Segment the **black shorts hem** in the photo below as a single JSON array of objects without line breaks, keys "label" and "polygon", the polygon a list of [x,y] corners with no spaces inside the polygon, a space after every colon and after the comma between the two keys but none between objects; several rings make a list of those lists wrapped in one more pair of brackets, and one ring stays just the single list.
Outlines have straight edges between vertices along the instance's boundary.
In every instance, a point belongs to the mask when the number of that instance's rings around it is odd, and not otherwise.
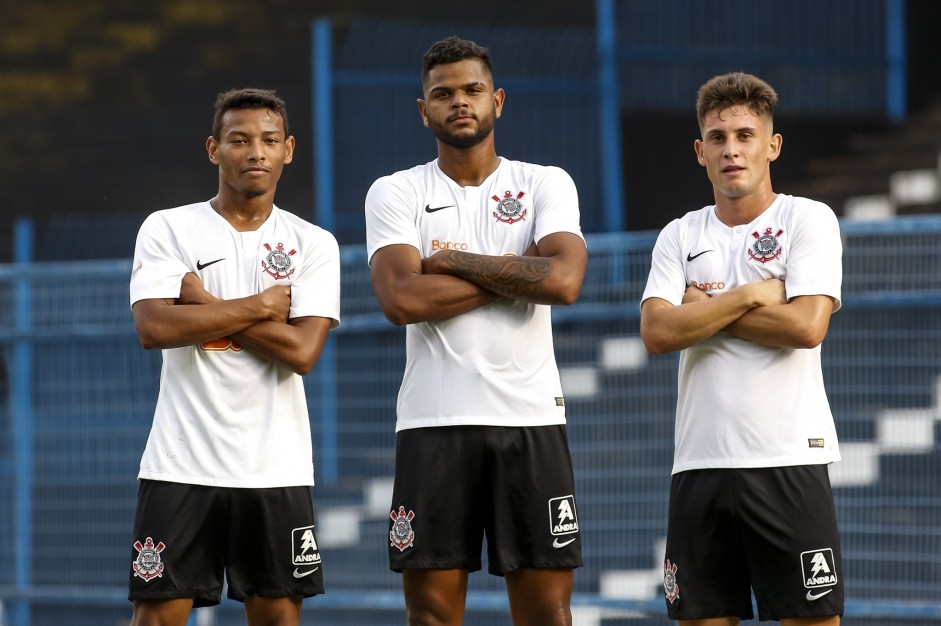
[{"label": "black shorts hem", "polygon": [[195,590],[151,591],[135,591],[128,594],[128,600],[132,602],[136,600],[147,600],[152,601],[186,599],[192,599],[194,603],[194,608],[217,606],[221,603],[221,589],[215,591]]},{"label": "black shorts hem", "polygon": [[406,563],[400,563],[390,564],[391,571],[401,573],[406,570],[419,570],[423,569],[442,570],[465,570],[472,573],[481,570],[482,566],[480,561],[470,563],[454,560],[449,561],[410,561]]},{"label": "black shorts hem", "polygon": [[232,600],[244,603],[245,597],[279,598],[300,596],[304,598],[309,598],[325,594],[323,587],[308,589],[281,589],[241,592],[230,588],[226,596]]},{"label": "black shorts hem", "polygon": [[497,564],[491,563],[488,569],[490,574],[498,576],[504,576],[505,574],[524,569],[576,569],[582,567],[583,563],[581,559],[566,558],[532,563],[521,561],[509,564]]}]

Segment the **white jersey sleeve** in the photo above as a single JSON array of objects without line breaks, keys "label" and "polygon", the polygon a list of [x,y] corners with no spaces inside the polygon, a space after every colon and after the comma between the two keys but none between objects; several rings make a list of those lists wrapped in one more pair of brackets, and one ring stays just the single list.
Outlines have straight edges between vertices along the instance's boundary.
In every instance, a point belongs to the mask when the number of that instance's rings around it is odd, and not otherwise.
[{"label": "white jersey sleeve", "polygon": [[308,251],[305,256],[305,262],[299,274],[292,283],[290,318],[313,316],[324,317],[333,320],[331,328],[336,328],[340,322],[340,277],[341,273],[339,247],[334,236],[325,230],[311,226],[312,235],[306,243]]},{"label": "white jersey sleeve", "polygon": [[140,228],[136,242],[132,273],[130,283],[130,305],[143,299],[179,298],[182,278],[190,270],[181,257],[171,228],[162,210],[149,215]]},{"label": "white jersey sleeve", "polygon": [[405,176],[385,176],[375,181],[368,191],[365,201],[365,210],[367,255],[370,262],[376,251],[385,246],[397,244],[413,245],[421,254],[422,246],[416,211],[419,203],[415,190],[409,183]]},{"label": "white jersey sleeve", "polygon": [[535,199],[537,220],[533,239],[537,243],[545,236],[559,232],[568,232],[573,233],[584,239],[580,227],[580,218],[577,189],[571,176],[563,169],[551,166],[544,167],[533,182],[533,195]]},{"label": "white jersey sleeve", "polygon": [[834,301],[833,313],[841,308],[842,260],[842,244],[838,221],[834,213],[827,205],[802,198],[794,204],[799,211],[793,220],[791,236],[792,242],[788,250],[786,292],[788,300],[798,296],[809,295],[821,295],[830,296]]},{"label": "white jersey sleeve", "polygon": [[662,299],[675,306],[680,306],[686,287],[686,275],[683,263],[681,233],[684,228],[684,224],[680,219],[675,219],[666,226],[659,234],[652,253],[651,268],[641,302],[654,297]]}]

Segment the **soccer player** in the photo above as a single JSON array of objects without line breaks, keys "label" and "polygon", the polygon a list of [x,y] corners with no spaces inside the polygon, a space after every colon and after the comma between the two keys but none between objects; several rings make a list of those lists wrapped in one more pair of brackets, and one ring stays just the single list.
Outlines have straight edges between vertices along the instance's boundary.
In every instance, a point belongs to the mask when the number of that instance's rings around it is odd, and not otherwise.
[{"label": "soccer player", "polygon": [[377,179],[366,197],[367,246],[374,290],[388,320],[406,327],[407,362],[398,398],[396,468],[389,537],[390,567],[402,576],[409,625],[461,625],[469,573],[481,569],[482,538],[486,534],[490,573],[505,577],[514,625],[570,625],[573,569],[582,565],[581,543],[566,432],[564,400],[554,355],[549,305],[573,304],[579,295],[587,260],[586,244],[580,230],[577,192],[571,177],[562,169],[513,161],[496,155],[493,130],[504,103],[504,90],[495,88],[488,50],[470,41],[452,37],[434,43],[422,58],[423,98],[418,100],[418,113],[437,141],[437,160]]},{"label": "soccer player", "polygon": [[243,602],[249,625],[298,626],[303,598],[323,593],[321,560],[316,541],[310,488],[313,483],[311,437],[302,377],[313,369],[330,330],[339,324],[339,249],[333,235],[273,205],[275,192],[283,167],[292,160],[296,140],[289,134],[286,105],[273,91],[241,88],[218,95],[211,134],[206,143],[209,161],[218,167],[218,194],[210,200],[152,213],[138,233],[130,287],[133,318],[143,348],[163,350],[163,367],[153,425],[141,462],[128,597],[134,602],[132,626],[184,626],[192,607],[218,605],[225,575],[229,597]]},{"label": "soccer player", "polygon": [[715,203],[671,222],[659,234],[641,307],[641,335],[651,354],[680,352],[674,459],[664,571],[664,589],[669,616],[683,624],[702,626],[734,625],[753,616],[750,588],[757,599],[759,620],[778,620],[786,626],[838,624],[843,611],[843,580],[838,531],[827,466],[840,459],[835,427],[824,388],[820,353],[831,315],[841,307],[841,241],[837,218],[828,206],[811,200],[773,192],[769,167],[780,155],[783,138],[772,129],[776,92],[761,79],[741,72],[713,77],[699,89],[696,107],[702,137],[694,142],[696,156],[712,183]]}]

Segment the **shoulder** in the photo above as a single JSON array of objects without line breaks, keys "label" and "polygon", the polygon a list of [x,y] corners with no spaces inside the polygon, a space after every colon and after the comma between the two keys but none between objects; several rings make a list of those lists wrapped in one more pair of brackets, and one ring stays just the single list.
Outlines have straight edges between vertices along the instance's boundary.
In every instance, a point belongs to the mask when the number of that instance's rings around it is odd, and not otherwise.
[{"label": "shoulder", "polygon": [[303,237],[305,240],[323,245],[331,245],[337,248],[337,243],[334,235],[325,229],[295,214],[275,206],[276,218]]},{"label": "shoulder", "polygon": [[503,158],[502,159],[504,166],[510,174],[517,175],[521,175],[536,181],[551,181],[560,179],[564,181],[571,181],[572,179],[568,172],[559,166],[537,164]]},{"label": "shoulder", "polygon": [[782,194],[781,211],[786,219],[790,219],[797,223],[826,223],[834,225],[838,224],[837,218],[830,206],[822,202],[803,197]]},{"label": "shoulder", "polygon": [[142,224],[141,229],[158,227],[158,225],[162,225],[166,227],[170,227],[188,220],[193,216],[198,214],[209,206],[206,201],[154,211],[147,216]]},{"label": "shoulder", "polygon": [[429,180],[434,177],[435,164],[435,160],[424,164],[418,165],[408,169],[395,172],[381,177],[375,180],[370,187],[368,195],[374,195],[389,191],[409,189],[415,189],[429,184]]}]

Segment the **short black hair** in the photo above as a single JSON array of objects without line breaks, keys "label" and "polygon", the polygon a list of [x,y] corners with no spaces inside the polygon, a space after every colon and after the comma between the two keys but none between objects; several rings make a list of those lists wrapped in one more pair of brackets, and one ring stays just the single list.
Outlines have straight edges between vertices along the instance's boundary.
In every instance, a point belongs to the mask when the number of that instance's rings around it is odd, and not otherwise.
[{"label": "short black hair", "polygon": [[430,71],[435,65],[454,63],[468,59],[477,59],[483,64],[489,74],[493,73],[488,49],[472,41],[455,36],[450,36],[434,43],[424,54],[422,64],[422,82],[425,82]]},{"label": "short black hair", "polygon": [[267,109],[279,116],[283,122],[285,137],[289,136],[287,111],[285,102],[273,90],[254,88],[237,88],[218,94],[216,101],[212,129],[212,135],[217,141],[220,137],[224,114],[230,110],[253,109]]}]

